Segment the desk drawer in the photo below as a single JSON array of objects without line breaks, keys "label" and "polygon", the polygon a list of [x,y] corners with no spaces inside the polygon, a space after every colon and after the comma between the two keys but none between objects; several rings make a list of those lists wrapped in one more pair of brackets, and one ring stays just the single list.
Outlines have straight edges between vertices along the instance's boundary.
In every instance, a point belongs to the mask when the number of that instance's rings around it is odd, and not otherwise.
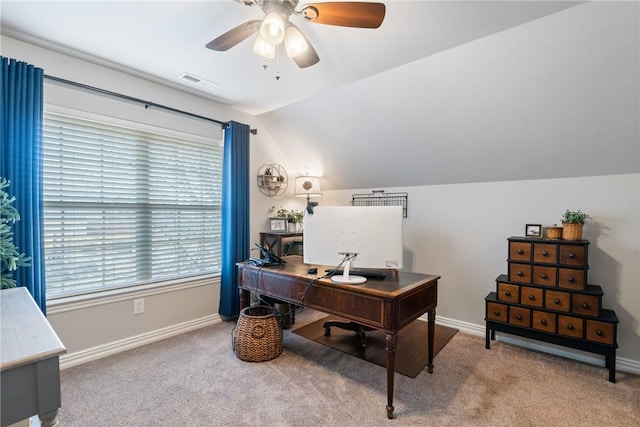
[{"label": "desk drawer", "polygon": [[566,292],[558,291],[547,290],[545,296],[545,307],[548,309],[557,311],[568,312],[570,311],[570,294]]},{"label": "desk drawer", "polygon": [[558,315],[558,333],[562,335],[570,336],[576,338],[583,338],[584,334],[584,323],[583,319],[575,317],[562,315]]},{"label": "desk drawer", "polygon": [[530,327],[531,311],[530,309],[519,307],[511,306],[509,309],[509,323],[520,326],[526,327]]},{"label": "desk drawer", "polygon": [[585,246],[581,245],[561,245],[560,252],[560,256],[559,263],[565,265],[577,266],[582,267],[586,267]]},{"label": "desk drawer", "polygon": [[498,300],[513,303],[519,303],[519,285],[514,285],[503,283],[498,283],[497,287],[498,289],[497,296]]},{"label": "desk drawer", "polygon": [[586,320],[586,339],[589,340],[611,345],[615,344],[615,324],[609,323],[593,320]]},{"label": "desk drawer", "polygon": [[546,332],[555,333],[556,331],[556,314],[546,312],[538,311],[533,311],[533,320],[532,327],[536,329],[542,330]]},{"label": "desk drawer", "polygon": [[489,319],[506,323],[507,321],[507,305],[503,304],[487,302],[486,313],[487,318]]},{"label": "desk drawer", "polygon": [[556,264],[557,260],[557,244],[553,244],[535,243],[534,246],[534,254],[533,261],[537,263]]},{"label": "desk drawer", "polygon": [[555,267],[538,266],[536,264],[533,268],[533,272],[532,283],[538,285],[542,286],[555,287],[557,282],[556,281],[556,275],[557,271]]},{"label": "desk drawer", "polygon": [[578,269],[562,268],[558,268],[558,287],[576,290],[584,290],[586,286],[586,274],[585,270]]},{"label": "desk drawer", "polygon": [[544,302],[543,295],[543,289],[538,288],[528,287],[522,286],[520,290],[521,296],[521,304],[524,305],[536,307],[543,307]]},{"label": "desk drawer", "polygon": [[530,264],[509,263],[509,281],[521,283],[531,283],[532,273],[532,268]]}]

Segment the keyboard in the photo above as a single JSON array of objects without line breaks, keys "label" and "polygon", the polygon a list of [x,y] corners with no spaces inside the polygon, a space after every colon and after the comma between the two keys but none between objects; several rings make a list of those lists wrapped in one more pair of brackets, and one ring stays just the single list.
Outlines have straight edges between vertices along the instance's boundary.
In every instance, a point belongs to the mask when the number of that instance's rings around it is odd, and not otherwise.
[{"label": "keyboard", "polygon": [[[386,273],[382,270],[366,269],[361,269],[355,268],[348,271],[350,275],[366,277],[367,278],[375,278],[382,279],[386,277]],[[325,272],[328,273],[335,272],[334,276],[344,275],[344,269],[333,270],[335,269],[326,269]]]}]

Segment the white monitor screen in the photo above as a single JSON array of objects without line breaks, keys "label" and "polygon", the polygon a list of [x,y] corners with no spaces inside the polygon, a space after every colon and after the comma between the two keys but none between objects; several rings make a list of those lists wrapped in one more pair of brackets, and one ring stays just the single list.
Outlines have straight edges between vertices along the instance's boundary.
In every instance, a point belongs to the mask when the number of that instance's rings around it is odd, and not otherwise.
[{"label": "white monitor screen", "polygon": [[314,213],[305,215],[303,230],[303,250],[304,262],[308,264],[331,266],[338,266],[344,259],[346,253],[358,255],[350,261],[352,268],[390,269],[402,269],[402,228],[403,212],[401,206],[319,206],[314,209]]}]

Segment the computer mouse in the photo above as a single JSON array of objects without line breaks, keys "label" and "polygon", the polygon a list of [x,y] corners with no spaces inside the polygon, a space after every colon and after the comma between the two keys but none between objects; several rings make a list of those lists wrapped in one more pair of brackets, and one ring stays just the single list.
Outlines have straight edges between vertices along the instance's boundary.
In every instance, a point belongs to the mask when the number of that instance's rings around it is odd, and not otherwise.
[{"label": "computer mouse", "polygon": [[317,274],[317,268],[313,267],[311,268],[309,268],[307,272],[309,274]]}]

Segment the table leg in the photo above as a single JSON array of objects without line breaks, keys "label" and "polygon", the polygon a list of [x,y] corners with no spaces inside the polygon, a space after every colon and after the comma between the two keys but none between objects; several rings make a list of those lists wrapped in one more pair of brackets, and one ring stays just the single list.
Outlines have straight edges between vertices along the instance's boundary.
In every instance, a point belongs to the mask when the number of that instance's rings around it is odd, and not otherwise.
[{"label": "table leg", "polygon": [[435,323],[435,308],[428,311],[428,361],[427,365],[428,369],[428,373],[433,373],[433,359],[434,345]]},{"label": "table leg", "polygon": [[386,408],[387,412],[387,416],[389,419],[393,419],[393,413],[394,409],[393,402],[394,384],[395,362],[395,352],[397,340],[397,335],[394,333],[386,333],[387,367],[387,388],[388,400]]},{"label": "table leg", "polygon": [[39,416],[40,422],[42,427],[55,427],[59,426],[59,421],[58,423],[57,416],[58,411],[57,409],[44,414],[39,414]]}]

